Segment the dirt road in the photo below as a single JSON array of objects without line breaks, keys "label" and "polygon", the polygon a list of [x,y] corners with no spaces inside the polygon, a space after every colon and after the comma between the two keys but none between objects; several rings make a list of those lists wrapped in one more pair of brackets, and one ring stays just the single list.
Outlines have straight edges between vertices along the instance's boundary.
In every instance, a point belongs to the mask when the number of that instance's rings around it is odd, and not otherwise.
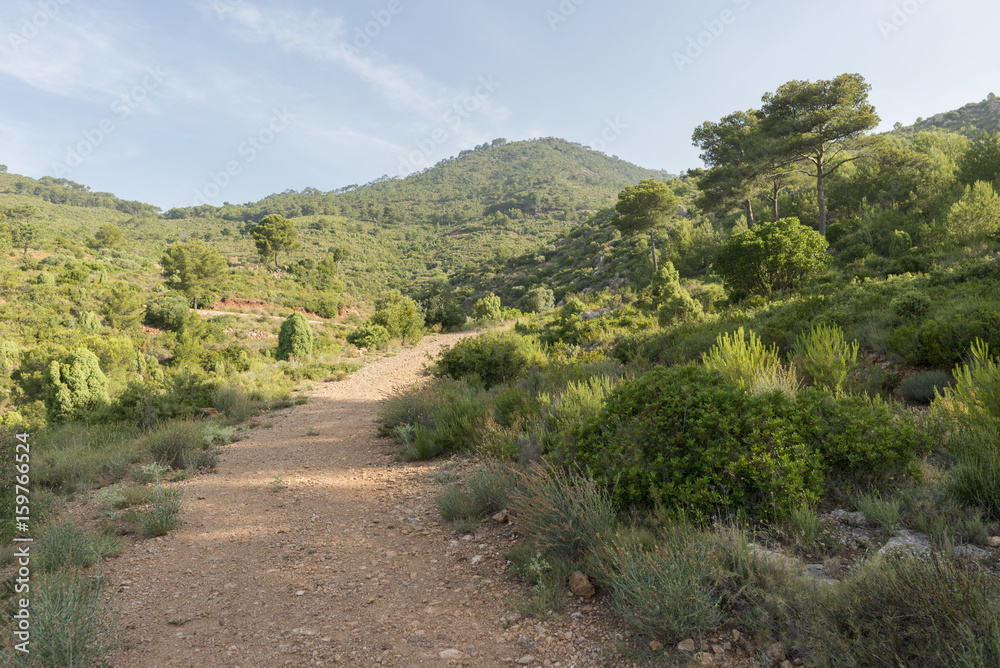
[{"label": "dirt road", "polygon": [[163,538],[136,543],[110,565],[110,577],[119,590],[115,601],[126,621],[122,647],[110,659],[114,667],[221,666],[267,667],[284,665],[479,666],[526,665],[578,666],[609,665],[602,656],[610,628],[593,606],[573,600],[561,614],[546,623],[516,618],[517,588],[505,578],[501,541],[510,541],[511,528],[484,524],[482,531],[463,541],[439,523],[433,500],[441,486],[434,479],[438,464],[393,463],[394,446],[375,436],[376,403],[396,386],[417,382],[429,356],[463,335],[442,335],[373,363],[343,381],[317,386],[311,403],[262,417],[248,439],[223,448],[217,472],[185,481],[180,527]]}]

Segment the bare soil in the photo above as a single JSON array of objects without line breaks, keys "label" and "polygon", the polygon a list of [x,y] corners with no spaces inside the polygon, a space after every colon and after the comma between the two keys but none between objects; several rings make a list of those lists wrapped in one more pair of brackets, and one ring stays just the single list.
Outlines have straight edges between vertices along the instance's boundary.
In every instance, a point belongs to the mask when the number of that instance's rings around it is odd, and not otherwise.
[{"label": "bare soil", "polygon": [[442,464],[393,462],[397,446],[376,436],[377,405],[395,387],[418,383],[429,358],[465,333],[426,338],[419,346],[373,362],[343,381],[316,386],[310,403],[257,418],[259,424],[245,440],[222,448],[218,471],[178,483],[184,490],[180,527],[163,538],[135,543],[108,567],[117,590],[116,603],[125,620],[121,647],[109,660],[116,667],[336,665],[342,663],[371,666],[470,665],[477,666],[530,665],[572,666],[627,665],[608,648],[625,634],[597,606],[568,596],[566,608],[544,623],[517,615],[518,586],[507,579],[503,549],[515,539],[513,525],[485,521],[475,534],[463,539],[440,523],[433,499],[442,486],[435,478]]}]

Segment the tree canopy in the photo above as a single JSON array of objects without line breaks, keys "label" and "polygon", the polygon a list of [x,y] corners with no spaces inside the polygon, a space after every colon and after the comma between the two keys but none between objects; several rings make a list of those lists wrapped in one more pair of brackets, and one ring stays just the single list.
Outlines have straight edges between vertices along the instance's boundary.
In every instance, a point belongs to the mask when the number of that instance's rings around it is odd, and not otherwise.
[{"label": "tree canopy", "polygon": [[201,239],[192,239],[188,242],[176,243],[167,249],[160,261],[169,286],[183,292],[196,303],[201,293],[207,290],[214,280],[222,273],[226,266],[225,261],[215,249],[208,247]]},{"label": "tree canopy", "polygon": [[642,179],[638,185],[627,187],[619,193],[615,209],[618,215],[611,223],[625,236],[629,236],[649,232],[652,246],[652,256],[654,271],[658,270],[654,234],[655,229],[677,211],[678,199],[668,184],[652,179]]},{"label": "tree canopy", "polygon": [[298,233],[293,223],[279,214],[271,214],[263,218],[250,232],[256,246],[261,261],[265,262],[273,259],[276,267],[281,268],[277,258],[281,252],[293,250],[298,247]]}]

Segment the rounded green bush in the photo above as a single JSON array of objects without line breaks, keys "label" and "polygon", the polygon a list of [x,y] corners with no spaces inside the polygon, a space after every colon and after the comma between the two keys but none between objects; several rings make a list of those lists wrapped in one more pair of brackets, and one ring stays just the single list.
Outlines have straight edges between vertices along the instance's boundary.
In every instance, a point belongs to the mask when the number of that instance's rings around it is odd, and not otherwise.
[{"label": "rounded green bush", "polygon": [[80,330],[88,334],[96,334],[100,331],[101,323],[99,316],[91,311],[86,311],[79,314],[78,321],[77,323]]},{"label": "rounded green bush", "polygon": [[372,350],[379,350],[384,349],[390,340],[390,336],[388,330],[381,325],[370,322],[366,322],[354,331],[347,335],[346,340],[357,347]]},{"label": "rounded green bush", "polygon": [[301,313],[296,312],[289,316],[283,323],[279,331],[278,346],[275,356],[276,360],[288,360],[292,358],[304,359],[312,355],[313,343],[313,335],[309,323]]},{"label": "rounded green bush", "polygon": [[492,293],[491,293],[478,300],[474,305],[472,311],[473,318],[478,321],[498,321],[502,319],[502,312],[501,301],[499,297]]},{"label": "rounded green bush", "polygon": [[173,331],[179,331],[186,320],[189,310],[188,298],[178,291],[170,291],[165,294],[154,297],[147,301],[145,316],[145,323],[151,326]]},{"label": "rounded green bush", "polygon": [[464,339],[451,348],[444,351],[438,363],[440,374],[450,376],[457,379],[476,376],[487,388],[525,376],[532,365],[541,361],[542,355],[537,343],[533,339],[511,332],[488,332],[480,336]]},{"label": "rounded green bush", "polygon": [[384,327],[390,338],[400,338],[404,343],[413,344],[419,343],[423,335],[424,320],[419,307],[413,299],[403,296],[397,291],[393,291],[376,301],[375,312],[369,321],[373,324]]},{"label": "rounded green bush", "polygon": [[890,308],[897,316],[907,319],[913,319],[922,317],[931,309],[932,303],[931,299],[927,295],[915,290],[907,290],[890,301]]},{"label": "rounded green bush", "polygon": [[750,396],[723,378],[721,374],[693,366],[667,368],[659,367],[620,387],[608,396],[603,412],[584,429],[576,446],[564,458],[570,465],[576,460],[608,484],[614,484],[618,499],[629,504],[647,504],[657,498],[696,519],[704,521],[721,511],[744,509],[752,516],[766,518],[785,515],[795,507],[818,499],[822,477],[822,460],[811,452],[795,425],[803,419],[795,405],[781,394]]},{"label": "rounded green bush", "polygon": [[934,399],[937,393],[942,393],[943,388],[951,386],[952,378],[950,373],[940,370],[924,372],[919,372],[909,376],[899,385],[899,392],[904,398],[915,403],[928,404]]},{"label": "rounded green bush", "polygon": [[541,313],[549,311],[553,309],[555,304],[554,293],[550,288],[544,287],[538,287],[527,292],[524,298],[524,311],[530,313]]},{"label": "rounded green bush", "polygon": [[98,359],[94,353],[82,347],[62,359],[52,361],[46,370],[43,381],[45,393],[44,401],[48,418],[53,424],[72,419],[78,420],[84,418],[90,413],[109,404],[108,380],[100,367]]}]

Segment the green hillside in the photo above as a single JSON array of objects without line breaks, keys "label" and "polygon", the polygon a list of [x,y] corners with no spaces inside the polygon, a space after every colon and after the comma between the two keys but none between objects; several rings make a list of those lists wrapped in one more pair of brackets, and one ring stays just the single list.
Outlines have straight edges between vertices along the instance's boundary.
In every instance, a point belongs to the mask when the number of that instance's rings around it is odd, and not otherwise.
[{"label": "green hillside", "polygon": [[897,123],[896,131],[912,133],[924,130],[938,129],[959,133],[971,138],[983,132],[997,132],[1000,128],[1000,99],[991,93],[985,100],[977,103],[969,103],[956,110],[936,114],[927,118],[920,118],[911,126],[904,127]]}]

